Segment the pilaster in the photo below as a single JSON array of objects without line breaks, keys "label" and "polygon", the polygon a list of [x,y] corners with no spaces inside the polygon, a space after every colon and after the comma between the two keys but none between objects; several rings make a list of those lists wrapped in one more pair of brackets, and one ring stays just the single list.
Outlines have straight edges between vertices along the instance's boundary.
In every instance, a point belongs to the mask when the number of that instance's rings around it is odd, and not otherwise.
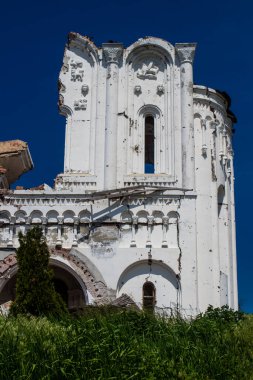
[{"label": "pilaster", "polygon": [[111,189],[116,188],[117,184],[117,124],[118,102],[118,77],[119,65],[123,50],[123,45],[116,43],[107,43],[102,45],[105,62],[107,67],[106,86],[106,96],[105,131],[105,152],[104,175],[104,189]]},{"label": "pilaster", "polygon": [[182,142],[182,175],[183,187],[190,189],[195,189],[195,181],[194,136],[194,131],[193,124],[194,126],[193,113],[193,71],[192,66],[196,47],[196,43],[179,43],[175,45],[177,54],[179,59],[180,65],[181,89],[181,120]]}]

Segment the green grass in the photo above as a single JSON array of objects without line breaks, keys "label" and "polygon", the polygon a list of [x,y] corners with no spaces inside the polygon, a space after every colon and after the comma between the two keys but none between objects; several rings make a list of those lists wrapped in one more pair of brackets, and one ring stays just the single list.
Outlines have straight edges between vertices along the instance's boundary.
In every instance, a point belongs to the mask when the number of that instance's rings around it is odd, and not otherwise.
[{"label": "green grass", "polygon": [[90,309],[82,316],[57,321],[44,318],[0,318],[0,379],[8,380],[17,379],[32,379],[36,380],[49,379],[88,379],[176,379],[199,380],[215,379],[226,380],[248,380],[253,379],[253,316],[247,316],[241,319],[239,315],[227,310],[211,310],[207,313],[191,321],[175,318],[166,319],[131,311],[120,311],[96,310]]}]

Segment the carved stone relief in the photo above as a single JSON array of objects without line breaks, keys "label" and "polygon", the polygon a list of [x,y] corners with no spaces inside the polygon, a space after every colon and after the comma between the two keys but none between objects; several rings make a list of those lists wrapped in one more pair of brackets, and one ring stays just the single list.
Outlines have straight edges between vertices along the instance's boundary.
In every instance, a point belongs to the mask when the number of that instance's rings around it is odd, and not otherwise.
[{"label": "carved stone relief", "polygon": [[74,82],[78,81],[82,82],[84,73],[84,70],[82,70],[83,64],[82,62],[78,61],[71,60],[70,64],[71,68],[71,81],[75,81]]},{"label": "carved stone relief", "polygon": [[82,99],[74,101],[74,109],[77,110],[86,110],[87,106],[87,100],[85,99]]},{"label": "carved stone relief", "polygon": [[141,79],[157,79],[157,75],[159,70],[159,67],[154,64],[153,61],[152,61],[147,64],[144,62],[143,61],[142,67],[138,69],[137,73],[137,77]]},{"label": "carved stone relief", "polygon": [[134,93],[137,95],[141,94],[142,90],[140,85],[136,85],[134,88]]},{"label": "carved stone relief", "polygon": [[195,53],[196,45],[195,43],[191,43],[185,44],[179,43],[175,45],[175,47],[177,52],[181,63],[188,62],[193,62]]},{"label": "carved stone relief", "polygon": [[158,85],[157,88],[157,94],[160,95],[164,94],[165,93],[165,89],[163,85]]},{"label": "carved stone relief", "polygon": [[59,94],[58,102],[58,106],[61,107],[64,105],[64,98],[62,94]]},{"label": "carved stone relief", "polygon": [[123,45],[114,43],[116,44],[103,44],[103,50],[105,59],[107,63],[107,64],[112,63],[116,63],[118,64],[123,52]]},{"label": "carved stone relief", "polygon": [[85,84],[85,85],[82,86],[81,91],[84,97],[85,96],[88,94],[89,90],[89,86]]}]

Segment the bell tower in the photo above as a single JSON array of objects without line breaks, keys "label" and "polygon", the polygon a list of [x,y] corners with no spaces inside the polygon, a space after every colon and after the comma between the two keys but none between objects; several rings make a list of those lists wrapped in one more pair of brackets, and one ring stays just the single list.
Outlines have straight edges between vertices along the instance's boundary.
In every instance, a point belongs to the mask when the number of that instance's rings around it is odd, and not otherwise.
[{"label": "bell tower", "polygon": [[57,176],[54,190],[47,186],[42,189],[18,190],[6,195],[0,216],[0,245],[3,261],[0,265],[4,274],[0,280],[0,293],[9,297],[12,282],[7,282],[17,269],[14,258],[18,242],[18,231],[25,232],[35,224],[40,225],[52,254],[52,265],[59,280],[65,282],[66,290],[71,297],[69,307],[92,303],[101,304],[126,301],[157,312],[170,313],[176,310],[189,317],[203,311],[211,304],[216,307],[226,305],[238,309],[236,261],[234,188],[233,151],[232,143],[233,127],[236,119],[230,109],[230,99],[227,94],[199,85],[193,85],[193,65],[196,43],[180,43],[173,45],[159,38],[145,37],[126,47],[119,43],[105,43],[99,48],[87,37],[70,32],[59,79],[59,111],[66,119],[64,171]]}]

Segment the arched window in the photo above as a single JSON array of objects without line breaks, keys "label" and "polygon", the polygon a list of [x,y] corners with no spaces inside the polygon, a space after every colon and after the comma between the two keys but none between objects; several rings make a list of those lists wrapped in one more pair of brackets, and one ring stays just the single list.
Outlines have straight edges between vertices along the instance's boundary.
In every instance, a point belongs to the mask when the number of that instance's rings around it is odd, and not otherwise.
[{"label": "arched window", "polygon": [[154,284],[151,282],[145,282],[145,284],[143,286],[143,309],[146,310],[153,311],[154,309],[155,304],[156,300],[155,301],[156,292]]},{"label": "arched window", "polygon": [[146,116],[145,119],[145,173],[155,173],[154,162],[154,117],[152,116]]}]

